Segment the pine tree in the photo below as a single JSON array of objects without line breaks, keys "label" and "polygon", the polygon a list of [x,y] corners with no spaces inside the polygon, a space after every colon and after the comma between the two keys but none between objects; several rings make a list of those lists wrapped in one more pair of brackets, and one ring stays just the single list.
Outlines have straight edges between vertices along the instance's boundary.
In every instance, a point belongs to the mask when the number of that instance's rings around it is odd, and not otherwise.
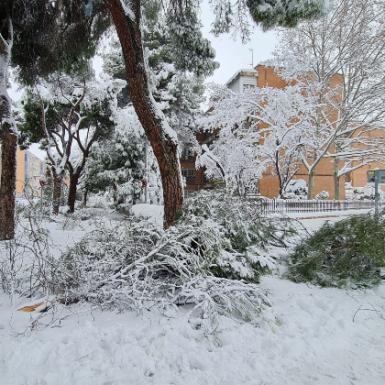
[{"label": "pine tree", "polygon": [[[116,96],[123,85],[123,81],[115,81],[105,76],[101,82],[95,81],[88,71],[82,74],[67,76],[56,73],[51,75],[45,80],[41,80],[40,84],[29,91],[26,98],[24,124],[19,126],[20,130],[25,133],[30,140],[43,139],[42,144],[47,152],[48,160],[54,176],[54,189],[53,210],[54,214],[58,213],[61,184],[66,169],[69,175],[69,187],[68,202],[69,212],[74,212],[77,187],[81,175],[85,167],[91,148],[97,140],[106,135],[113,129],[114,123],[110,118],[116,106]],[[36,126],[36,122],[40,120],[40,125]]]},{"label": "pine tree", "polygon": [[115,119],[116,123],[114,129],[109,131],[108,135],[103,137],[92,147],[89,160],[86,165],[85,170],[80,182],[86,198],[88,192],[97,193],[113,190],[114,202],[118,203],[121,198],[123,199],[129,195],[134,196],[137,192],[141,190],[144,166],[144,134],[138,121],[135,113],[132,107],[117,112],[119,119]]}]

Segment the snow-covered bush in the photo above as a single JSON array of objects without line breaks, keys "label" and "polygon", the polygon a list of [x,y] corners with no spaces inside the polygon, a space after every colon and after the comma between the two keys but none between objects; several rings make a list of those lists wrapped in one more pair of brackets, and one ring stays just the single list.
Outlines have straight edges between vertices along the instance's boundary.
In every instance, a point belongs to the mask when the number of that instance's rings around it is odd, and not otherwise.
[{"label": "snow-covered bush", "polygon": [[[375,198],[375,187],[371,185],[367,185],[363,187],[354,187],[353,190],[352,196],[352,200],[374,200]],[[385,200],[385,194],[380,188],[379,190],[379,194],[380,200]]]},{"label": "snow-covered bush", "polygon": [[293,180],[289,182],[284,194],[283,199],[307,199],[307,194],[308,190],[307,185],[305,180],[299,179],[297,180]]},{"label": "snow-covered bush", "polygon": [[52,277],[53,289],[58,295],[70,301],[82,299],[97,303],[104,307],[142,309],[156,307],[169,314],[181,305],[189,304],[204,317],[225,313],[235,318],[249,320],[269,303],[265,291],[258,286],[260,275],[274,267],[278,247],[285,247],[290,234],[296,233],[294,227],[280,221],[273,222],[259,217],[257,209],[249,202],[230,197],[222,192],[201,192],[187,201],[179,215],[176,225],[165,231],[147,222],[133,217],[115,227],[109,227],[106,222],[100,221],[100,227],[87,235],[74,247],[67,251],[57,265]]},{"label": "snow-covered bush", "polygon": [[316,195],[315,198],[317,200],[327,200],[329,197],[329,192],[327,191],[322,191]]},{"label": "snow-covered bush", "polygon": [[288,266],[287,277],[296,282],[309,282],[322,286],[334,286],[338,287],[351,286],[371,286],[378,283],[380,278],[379,268],[385,265],[385,223],[383,215],[380,220],[371,214],[353,216],[335,223],[325,223],[322,228],[298,245],[294,251],[288,258]]}]

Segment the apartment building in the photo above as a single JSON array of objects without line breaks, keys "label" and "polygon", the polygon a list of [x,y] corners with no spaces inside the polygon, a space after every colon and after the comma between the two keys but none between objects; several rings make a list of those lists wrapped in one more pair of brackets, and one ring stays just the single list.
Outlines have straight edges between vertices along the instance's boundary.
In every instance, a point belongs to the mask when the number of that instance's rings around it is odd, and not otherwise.
[{"label": "apartment building", "polygon": [[[264,65],[258,65],[253,69],[242,69],[236,72],[225,85],[235,92],[243,92],[244,89],[250,87],[270,87],[283,89],[287,86],[286,82],[276,74],[273,67]],[[192,192],[204,188],[209,188],[217,184],[221,183],[221,181],[210,181],[206,180],[202,169],[195,171],[195,158],[188,148],[185,148],[181,159],[182,173],[186,178],[185,196],[188,196]],[[334,161],[330,158],[324,158],[319,163],[316,170],[314,190],[314,196],[323,191],[329,191],[329,199],[334,199]],[[279,185],[278,180],[271,169],[267,169],[259,181],[259,191],[261,195],[270,198],[278,197],[279,193]],[[382,168],[377,164],[373,164],[356,170],[346,176],[346,181],[352,181],[353,186],[359,185],[364,187],[366,183],[366,172],[368,168],[372,169],[377,167]],[[214,139],[213,133],[202,133],[197,136],[198,141],[202,144],[210,144]],[[303,180],[308,183],[308,172],[302,164],[299,170],[292,180]],[[345,199],[345,184],[343,179],[340,184],[340,199]],[[341,81],[339,75],[333,77],[330,86],[334,87]],[[338,111],[331,111],[337,121]]]},{"label": "apartment building", "polygon": [[[29,151],[27,150],[20,150],[18,147],[16,157],[16,196],[21,196],[25,194],[29,196],[35,197],[40,196],[40,186],[39,181],[41,176],[45,174],[45,165],[43,161]],[[0,149],[0,168],[1,166],[1,147]]]}]

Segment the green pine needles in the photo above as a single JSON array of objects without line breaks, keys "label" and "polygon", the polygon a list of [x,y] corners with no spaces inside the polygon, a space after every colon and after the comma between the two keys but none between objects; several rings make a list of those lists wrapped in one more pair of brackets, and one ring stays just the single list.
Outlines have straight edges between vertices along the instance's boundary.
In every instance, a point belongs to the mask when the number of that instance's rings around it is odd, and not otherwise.
[{"label": "green pine needles", "polygon": [[288,278],[296,282],[308,282],[322,286],[344,287],[349,286],[368,287],[378,284],[380,280],[379,268],[385,266],[385,222],[383,216],[378,218],[370,214],[353,216],[335,223],[325,223],[321,229],[297,246],[292,254],[288,258],[288,269],[287,274]]},{"label": "green pine needles", "polygon": [[192,240],[199,249],[205,262],[204,267],[206,273],[215,276],[235,280],[241,280],[251,283],[259,283],[261,275],[270,273],[276,266],[276,256],[295,241],[298,231],[295,227],[295,223],[289,219],[268,219],[260,216],[259,209],[255,202],[230,196],[223,190],[214,191],[201,191],[185,201],[183,207],[177,214],[176,227],[181,230],[191,227],[195,229]]},{"label": "green pine needles", "polygon": [[327,13],[328,8],[326,0],[247,0],[246,3],[249,8],[250,13],[253,19],[256,23],[261,25],[264,30],[270,29],[276,26],[287,27],[295,27],[301,20],[316,19],[322,17]]}]

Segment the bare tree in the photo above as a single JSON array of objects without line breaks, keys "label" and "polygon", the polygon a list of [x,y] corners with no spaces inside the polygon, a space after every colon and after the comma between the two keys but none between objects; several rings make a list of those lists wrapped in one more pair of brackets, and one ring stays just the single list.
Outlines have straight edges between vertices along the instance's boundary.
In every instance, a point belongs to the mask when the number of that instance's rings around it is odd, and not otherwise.
[{"label": "bare tree", "polygon": [[[304,22],[295,30],[282,32],[279,46],[276,52],[277,71],[287,82],[296,82],[314,107],[313,112],[313,147],[311,158],[303,157],[303,162],[309,174],[308,200],[313,198],[314,178],[317,166],[324,157],[334,157],[335,199],[339,199],[341,168],[341,159],[351,163],[346,155],[350,153],[355,160],[362,159],[361,166],[367,163],[367,156],[381,157],[382,150],[368,152],[368,146],[355,145],[364,141],[370,130],[383,129],[385,121],[385,71],[385,3],[360,0],[338,0],[333,10],[323,19],[313,22]],[[348,166],[345,172],[351,170]]]},{"label": "bare tree", "polygon": [[211,97],[211,109],[201,121],[202,127],[207,130],[216,131],[218,138],[209,149],[202,146],[203,154],[198,157],[198,164],[206,167],[206,173],[211,177],[215,176],[215,170],[228,180],[250,181],[254,178],[260,178],[267,169],[271,168],[279,180],[279,197],[284,196],[286,188],[299,169],[301,155],[306,148],[308,139],[308,134],[313,127],[308,118],[308,111],[309,107],[304,96],[300,93],[298,87],[289,86],[284,89],[274,89],[269,87],[244,89],[242,93],[235,93],[226,87],[213,86]]}]

